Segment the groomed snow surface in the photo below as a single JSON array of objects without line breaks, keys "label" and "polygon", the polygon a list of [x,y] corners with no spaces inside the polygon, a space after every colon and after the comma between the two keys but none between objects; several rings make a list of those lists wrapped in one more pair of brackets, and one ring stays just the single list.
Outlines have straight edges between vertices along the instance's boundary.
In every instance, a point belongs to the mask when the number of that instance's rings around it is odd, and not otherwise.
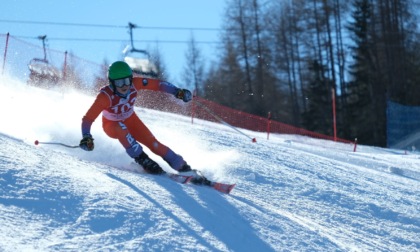
[{"label": "groomed snow surface", "polygon": [[[420,251],[420,153],[365,146],[357,146],[357,152],[353,152],[353,146],[299,136],[271,134],[268,141],[266,134],[241,130],[246,134],[257,139],[257,144],[226,126],[197,120],[191,123],[191,118],[140,108],[135,110],[159,140],[184,157],[192,167],[200,170],[212,180],[237,183],[236,188],[227,196],[210,188],[179,184],[165,177],[146,174],[128,157],[118,141],[106,137],[102,130],[100,116],[91,130],[95,140],[95,150],[91,152],[52,145],[34,145],[34,140],[60,142],[76,146],[81,139],[80,120],[95,98],[69,90],[44,90],[5,76],[0,76],[0,104],[1,109],[0,142],[0,251],[416,251]],[[171,170],[163,160],[147,151],[166,170]]]}]

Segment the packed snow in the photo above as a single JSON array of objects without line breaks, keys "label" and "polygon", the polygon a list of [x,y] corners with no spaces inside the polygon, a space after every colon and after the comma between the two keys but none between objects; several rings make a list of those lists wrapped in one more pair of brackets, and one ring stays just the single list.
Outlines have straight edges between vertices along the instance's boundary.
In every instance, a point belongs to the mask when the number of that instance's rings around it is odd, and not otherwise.
[{"label": "packed snow", "polygon": [[[2,109],[0,130],[0,251],[420,251],[420,153],[366,146],[357,146],[357,152],[352,152],[355,146],[291,135],[271,134],[268,140],[266,134],[239,129],[246,134],[257,139],[256,143],[224,125],[197,120],[191,123],[191,118],[137,107],[136,112],[149,127],[158,139],[183,156],[192,167],[201,171],[212,180],[237,184],[231,194],[223,194],[211,188],[177,183],[166,177],[146,174],[127,155],[117,140],[110,139],[102,131],[100,117],[93,125],[92,132],[95,142],[95,151],[87,152],[80,149],[46,144],[34,145],[35,140],[78,145],[81,137],[80,126],[82,116],[93,101],[94,97],[61,88],[47,90],[29,86],[24,82],[5,76],[0,76],[0,105]],[[166,171],[172,171],[163,160],[146,150]]]}]

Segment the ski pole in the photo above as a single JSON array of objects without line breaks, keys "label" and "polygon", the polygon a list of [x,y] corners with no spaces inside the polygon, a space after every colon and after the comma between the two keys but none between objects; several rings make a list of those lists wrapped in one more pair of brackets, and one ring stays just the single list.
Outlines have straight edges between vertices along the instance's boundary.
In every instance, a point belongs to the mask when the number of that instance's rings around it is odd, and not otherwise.
[{"label": "ski pole", "polygon": [[75,146],[64,144],[65,143],[55,142],[41,142],[37,140],[36,139],[34,143],[35,145],[44,144],[59,145],[69,148],[80,148],[80,146],[78,145],[73,145]]},{"label": "ski pole", "polygon": [[252,138],[244,133],[238,130],[238,129],[226,122],[221,118],[214,113],[206,106],[200,102],[196,100],[194,100],[198,105],[204,109],[217,120],[221,123],[229,127],[243,135],[252,140],[252,142],[256,142],[256,138]]}]

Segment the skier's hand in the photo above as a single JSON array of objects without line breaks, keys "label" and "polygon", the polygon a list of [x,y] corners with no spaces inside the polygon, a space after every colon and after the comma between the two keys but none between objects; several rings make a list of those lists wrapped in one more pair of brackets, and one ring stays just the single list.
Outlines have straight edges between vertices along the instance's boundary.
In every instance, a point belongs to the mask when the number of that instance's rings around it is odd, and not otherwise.
[{"label": "skier's hand", "polygon": [[79,145],[81,149],[85,150],[86,151],[92,151],[94,148],[94,144],[93,140],[94,140],[90,134],[85,134],[87,135],[84,135],[82,140],[81,140]]},{"label": "skier's hand", "polygon": [[192,100],[192,94],[189,90],[185,89],[178,89],[175,95],[176,98],[181,99],[185,102],[188,102]]}]

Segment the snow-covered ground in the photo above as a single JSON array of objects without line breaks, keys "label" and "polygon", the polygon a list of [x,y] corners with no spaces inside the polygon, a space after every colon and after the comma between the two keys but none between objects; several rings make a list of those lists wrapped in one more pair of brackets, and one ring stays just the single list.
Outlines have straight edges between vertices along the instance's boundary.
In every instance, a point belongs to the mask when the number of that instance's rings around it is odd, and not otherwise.
[{"label": "snow-covered ground", "polygon": [[[190,118],[138,108],[137,112],[159,139],[179,153],[195,168],[200,170],[211,179],[223,182],[233,182],[238,184],[229,196],[209,188],[179,184],[165,177],[132,172],[136,167],[116,140],[108,139],[102,131],[99,117],[92,130],[96,146],[93,152],[50,145],[34,146],[34,140],[62,142],[76,146],[81,138],[80,128],[81,118],[95,98],[73,92],[60,90],[50,91],[28,86],[23,82],[0,76],[0,105],[1,109],[0,142],[0,251],[420,251],[420,154],[359,145],[355,154],[352,146],[288,135],[271,135],[268,141],[265,134],[247,131],[245,133],[257,138],[257,143],[252,143],[249,139],[225,126],[195,120],[193,125]],[[152,155],[165,169],[171,170],[160,158]]]}]

